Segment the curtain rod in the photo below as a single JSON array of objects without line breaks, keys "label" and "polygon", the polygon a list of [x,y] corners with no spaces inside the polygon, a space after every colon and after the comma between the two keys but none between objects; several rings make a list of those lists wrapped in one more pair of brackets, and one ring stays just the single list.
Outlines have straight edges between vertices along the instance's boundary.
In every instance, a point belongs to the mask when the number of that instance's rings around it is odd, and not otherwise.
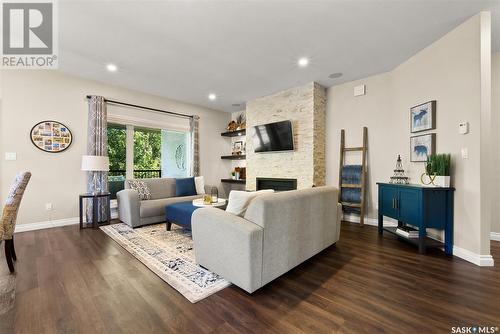
[{"label": "curtain rod", "polygon": [[[141,109],[158,112],[164,113],[172,115],[179,117],[187,118],[191,118],[195,117],[192,115],[188,115],[159,109],[148,107],[137,105],[119,101],[111,100],[104,98],[104,101],[107,103],[118,105]],[[91,95],[87,95],[86,98],[89,99],[91,98]]]}]

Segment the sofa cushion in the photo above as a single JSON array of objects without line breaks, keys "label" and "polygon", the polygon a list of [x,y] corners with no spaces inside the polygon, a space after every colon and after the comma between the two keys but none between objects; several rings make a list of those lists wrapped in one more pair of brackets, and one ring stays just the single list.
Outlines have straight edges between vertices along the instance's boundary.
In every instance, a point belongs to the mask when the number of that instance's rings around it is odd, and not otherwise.
[{"label": "sofa cushion", "polygon": [[194,178],[195,184],[196,192],[198,195],[202,195],[205,194],[204,181],[204,177],[202,176],[198,176]]},{"label": "sofa cushion", "polygon": [[188,178],[180,178],[176,179],[176,196],[190,196],[195,195],[197,194],[195,184],[194,177],[190,177]]},{"label": "sofa cushion", "polygon": [[182,202],[191,201],[201,197],[201,195],[193,195],[195,196],[174,197],[159,199],[154,199],[146,201],[141,201],[140,210],[140,217],[143,218],[157,216],[163,216],[165,213],[165,207],[171,204]]},{"label": "sofa cushion", "polygon": [[151,193],[151,199],[159,199],[173,197],[175,196],[175,178],[152,178],[150,179],[145,179],[144,182],[149,186]]},{"label": "sofa cushion", "polygon": [[243,217],[251,201],[259,195],[272,193],[275,191],[271,189],[267,189],[265,190],[261,190],[252,192],[232,190],[229,195],[226,211],[233,214],[238,216]]},{"label": "sofa cushion", "polygon": [[128,183],[131,189],[137,191],[139,195],[139,199],[142,200],[149,200],[151,199],[151,195],[149,187],[143,181],[139,180],[128,180]]}]

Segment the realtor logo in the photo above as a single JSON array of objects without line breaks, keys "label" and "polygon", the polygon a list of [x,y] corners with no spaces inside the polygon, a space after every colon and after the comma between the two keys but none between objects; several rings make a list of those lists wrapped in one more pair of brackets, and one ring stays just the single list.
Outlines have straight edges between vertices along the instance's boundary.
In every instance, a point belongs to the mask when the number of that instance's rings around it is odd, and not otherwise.
[{"label": "realtor logo", "polygon": [[32,2],[4,2],[2,4],[2,26],[3,30],[2,37],[2,69],[11,68],[48,69],[57,67],[57,57],[55,54],[55,26],[54,1]]}]

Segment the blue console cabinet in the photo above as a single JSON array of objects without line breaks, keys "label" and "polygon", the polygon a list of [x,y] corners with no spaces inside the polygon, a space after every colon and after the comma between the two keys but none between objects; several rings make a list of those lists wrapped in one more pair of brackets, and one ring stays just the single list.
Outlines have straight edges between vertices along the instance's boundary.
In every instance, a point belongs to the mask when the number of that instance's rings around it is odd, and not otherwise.
[{"label": "blue console cabinet", "polygon": [[386,216],[397,220],[399,225],[409,224],[419,229],[419,238],[401,238],[418,246],[420,253],[425,253],[427,247],[443,247],[443,243],[431,238],[427,237],[426,229],[429,228],[444,230],[445,237],[444,250],[447,255],[452,255],[453,241],[453,220],[454,204],[453,202],[454,188],[426,187],[415,185],[405,185],[385,183],[377,183],[378,187],[378,230],[380,235],[385,231],[396,234],[396,227],[383,227],[383,217]]}]

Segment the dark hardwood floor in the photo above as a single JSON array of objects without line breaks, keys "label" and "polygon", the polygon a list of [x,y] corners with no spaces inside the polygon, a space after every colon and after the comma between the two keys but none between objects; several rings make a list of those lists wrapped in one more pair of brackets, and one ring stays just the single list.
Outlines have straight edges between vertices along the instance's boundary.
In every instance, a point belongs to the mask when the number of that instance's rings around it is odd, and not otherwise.
[{"label": "dark hardwood floor", "polygon": [[[457,258],[449,258],[437,249],[426,255],[419,255],[414,247],[398,241],[392,234],[379,238],[375,227],[344,223],[339,244],[324,251],[258,291],[252,295],[232,286],[196,304],[192,304],[99,230],[79,230],[77,226],[73,226],[16,234],[17,270],[16,303],[14,309],[0,319],[0,333],[247,333],[450,333],[452,326],[481,325],[500,326],[500,267],[481,268]],[[492,242],[492,255],[500,262],[500,243]]]}]

